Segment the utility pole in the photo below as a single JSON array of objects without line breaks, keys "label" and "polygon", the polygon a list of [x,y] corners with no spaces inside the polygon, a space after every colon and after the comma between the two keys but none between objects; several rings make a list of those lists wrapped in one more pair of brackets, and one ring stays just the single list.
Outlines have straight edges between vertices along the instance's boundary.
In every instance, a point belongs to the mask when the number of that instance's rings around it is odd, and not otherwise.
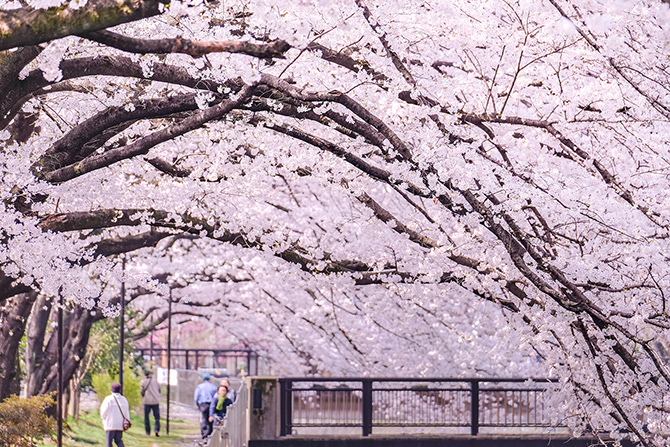
[{"label": "utility pole", "polygon": [[150,344],[150,360],[153,365],[154,359],[154,341],[153,337],[154,333],[154,318],[152,313],[151,318],[151,323]]},{"label": "utility pole", "polygon": [[172,290],[168,282],[169,289],[168,322],[168,329],[167,352],[167,405],[166,428],[166,434],[169,435],[170,411],[170,390],[171,356],[171,336],[172,304]]},{"label": "utility pole", "polygon": [[120,341],[119,364],[119,382],[121,385],[121,392],[123,392],[124,376],[124,354],[125,332],[125,273],[126,259],[125,255],[122,255],[122,277],[120,299]]},{"label": "utility pole", "polygon": [[58,344],[57,355],[57,417],[57,447],[62,447],[63,423],[63,304],[62,287],[60,287],[58,293],[59,299],[57,317],[57,340]]}]

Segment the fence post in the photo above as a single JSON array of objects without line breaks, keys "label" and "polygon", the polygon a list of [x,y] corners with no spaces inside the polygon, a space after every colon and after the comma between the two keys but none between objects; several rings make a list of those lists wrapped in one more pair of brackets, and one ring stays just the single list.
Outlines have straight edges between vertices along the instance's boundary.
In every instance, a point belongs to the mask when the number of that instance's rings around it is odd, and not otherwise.
[{"label": "fence post", "polygon": [[372,424],[373,406],[372,397],[373,399],[372,390],[372,380],[364,379],[362,382],[362,422],[363,436],[369,436],[372,432]]},{"label": "fence post", "polygon": [[285,381],[280,379],[279,383],[280,385],[280,436],[286,436],[292,433],[292,402],[293,398],[292,393],[292,381]]},{"label": "fence post", "polygon": [[479,383],[476,379],[471,382],[471,436],[477,436],[479,428]]}]

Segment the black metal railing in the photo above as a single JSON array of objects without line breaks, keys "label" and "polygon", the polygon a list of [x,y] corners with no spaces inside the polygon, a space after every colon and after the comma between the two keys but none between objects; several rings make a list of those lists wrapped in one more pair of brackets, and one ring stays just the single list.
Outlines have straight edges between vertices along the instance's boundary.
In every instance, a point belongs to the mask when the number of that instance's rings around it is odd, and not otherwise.
[{"label": "black metal railing", "polygon": [[[258,354],[252,350],[244,349],[192,349],[172,348],[170,354],[170,368],[173,369],[222,369],[227,370],[227,373],[232,376],[236,375],[243,366],[247,375],[258,375]],[[150,360],[167,367],[168,350],[163,348],[138,348],[136,351],[147,360]]]},{"label": "black metal railing", "polygon": [[280,433],[283,437],[292,433],[294,428],[307,427],[361,427],[363,436],[371,435],[373,427],[470,427],[471,436],[477,436],[481,427],[554,427],[557,416],[551,413],[546,396],[556,380],[546,379],[486,379],[476,378],[462,379],[440,378],[417,379],[399,378],[280,378]]}]

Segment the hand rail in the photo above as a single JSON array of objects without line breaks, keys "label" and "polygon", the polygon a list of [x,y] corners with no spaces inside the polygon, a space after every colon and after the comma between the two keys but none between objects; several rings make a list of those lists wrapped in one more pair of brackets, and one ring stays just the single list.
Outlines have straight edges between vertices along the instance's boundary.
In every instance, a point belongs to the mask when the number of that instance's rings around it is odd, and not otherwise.
[{"label": "hand rail", "polygon": [[[545,404],[544,393],[550,383],[557,383],[557,379],[532,378],[336,378],[279,378],[280,392],[280,436],[291,435],[295,427],[361,427],[363,436],[370,436],[374,427],[469,427],[472,436],[477,436],[481,427],[551,427]],[[324,384],[338,383],[337,387],[331,389]],[[397,386],[403,383],[413,386]]]},{"label": "hand rail", "polygon": [[249,415],[249,407],[248,403],[249,395],[247,385],[243,382],[237,391],[237,396],[234,403],[228,407],[223,425],[215,427],[209,439],[208,447],[244,447],[248,445],[247,432],[246,428]]}]

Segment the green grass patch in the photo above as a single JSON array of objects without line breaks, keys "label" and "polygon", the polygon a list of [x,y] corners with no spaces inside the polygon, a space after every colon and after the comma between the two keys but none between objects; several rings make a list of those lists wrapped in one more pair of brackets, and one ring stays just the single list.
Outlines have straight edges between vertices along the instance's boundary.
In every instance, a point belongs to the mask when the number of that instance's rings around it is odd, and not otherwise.
[{"label": "green grass patch", "polygon": [[[172,447],[189,443],[199,438],[199,426],[197,422],[178,420],[170,420],[170,435],[165,435],[165,426],[166,422],[162,413],[160,437],[146,435],[144,431],[144,420],[142,415],[131,413],[132,428],[123,434],[123,439],[126,446],[139,447]],[[97,411],[83,412],[78,422],[70,418],[67,422],[67,427],[64,428],[63,445],[70,447],[81,447],[100,446],[105,447],[105,432],[103,428],[101,419]],[[56,445],[54,441],[46,440],[36,447],[51,447]],[[151,419],[153,428],[153,416]]]}]

